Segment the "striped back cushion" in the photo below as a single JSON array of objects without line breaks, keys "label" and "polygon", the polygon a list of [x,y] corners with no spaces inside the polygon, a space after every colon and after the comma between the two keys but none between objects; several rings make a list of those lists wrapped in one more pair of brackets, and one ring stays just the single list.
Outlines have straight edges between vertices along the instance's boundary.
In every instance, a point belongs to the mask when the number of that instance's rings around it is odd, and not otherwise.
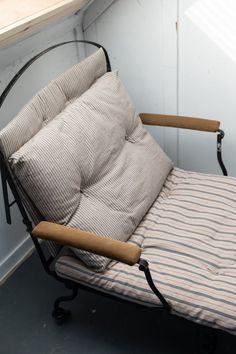
[{"label": "striped back cushion", "polygon": [[[91,86],[96,79],[103,75],[106,71],[106,59],[103,50],[100,49],[78,64],[73,67],[51,82],[48,86],[43,89],[27,104],[23,108],[18,114],[0,133],[0,148],[6,160],[33,137],[45,126],[59,114],[64,110],[67,105],[77,98]],[[35,225],[44,218],[28,194],[27,194],[9,166],[8,167],[13,179],[24,204],[32,219]],[[49,242],[50,251],[54,256],[57,248],[53,243]]]},{"label": "striped back cushion", "polygon": [[[130,237],[139,223],[158,195],[167,176],[172,166],[171,162],[148,132],[144,128],[116,72],[111,72],[103,75],[92,84],[89,89],[79,96],[70,100],[59,113],[44,125],[33,137],[20,148],[9,156],[9,162],[14,172],[24,189],[45,219],[62,224],[80,228],[120,240],[125,241]],[[77,255],[88,265],[99,271],[104,270],[110,260],[79,250],[74,250]],[[50,102],[54,100],[54,93],[50,91],[50,95],[44,98],[50,112],[51,106]]]}]

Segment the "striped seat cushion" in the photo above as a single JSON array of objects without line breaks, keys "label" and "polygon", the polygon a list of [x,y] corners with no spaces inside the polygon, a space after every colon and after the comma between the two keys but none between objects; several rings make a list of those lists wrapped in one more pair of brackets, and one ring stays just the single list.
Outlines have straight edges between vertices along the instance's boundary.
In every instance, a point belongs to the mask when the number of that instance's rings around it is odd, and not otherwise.
[{"label": "striped seat cushion", "polygon": [[[149,261],[151,271],[156,285],[173,307],[173,313],[203,324],[222,329],[232,333],[236,334],[236,179],[234,178],[189,172],[174,168],[168,177],[161,192],[151,208],[139,225],[129,241],[142,247],[142,258]],[[102,274],[95,273],[82,265],[78,260],[71,256],[63,256],[56,262],[56,272],[62,276],[88,285],[130,300],[140,302],[146,305],[155,305],[159,302],[147,284],[143,273],[138,270],[138,266],[131,267],[115,262],[110,263],[108,270]]]}]

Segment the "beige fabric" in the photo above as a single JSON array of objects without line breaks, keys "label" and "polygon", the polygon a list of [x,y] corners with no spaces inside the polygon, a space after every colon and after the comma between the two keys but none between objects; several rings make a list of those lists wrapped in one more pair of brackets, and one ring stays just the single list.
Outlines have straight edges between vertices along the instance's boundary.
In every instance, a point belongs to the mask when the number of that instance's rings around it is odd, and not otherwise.
[{"label": "beige fabric", "polygon": [[15,152],[34,136],[37,132],[65,109],[68,104],[77,98],[87,90],[92,85],[94,81],[106,72],[106,62],[103,50],[100,49],[87,58],[64,73],[43,89],[26,104],[16,117],[0,132],[0,148],[6,158],[7,158]]},{"label": "beige fabric", "polygon": [[[236,179],[228,177],[209,175],[185,171],[175,168],[169,175],[163,188],[157,199],[134,233],[129,241],[142,247],[143,251],[141,257],[149,261],[152,274],[156,285],[173,307],[173,313],[207,325],[226,330],[236,335],[236,191]],[[144,275],[139,271],[137,266],[129,267],[120,263],[114,262],[110,263],[108,270],[102,274],[97,274],[86,268],[75,258],[68,256],[63,256],[57,261],[56,270],[58,274],[114,294],[135,301],[142,302],[148,305],[157,304],[158,300],[147,285]]]},{"label": "beige fabric", "polygon": [[[148,132],[144,128],[116,72],[111,72],[100,77],[88,90],[66,107],[62,112],[39,131],[30,141],[25,143],[19,150],[10,156],[9,161],[15,174],[25,190],[46,220],[82,229],[118,240],[125,241],[129,238],[157,196],[172,166],[171,162]],[[109,260],[83,251],[75,250],[76,254],[87,264],[99,271],[105,268]]]}]

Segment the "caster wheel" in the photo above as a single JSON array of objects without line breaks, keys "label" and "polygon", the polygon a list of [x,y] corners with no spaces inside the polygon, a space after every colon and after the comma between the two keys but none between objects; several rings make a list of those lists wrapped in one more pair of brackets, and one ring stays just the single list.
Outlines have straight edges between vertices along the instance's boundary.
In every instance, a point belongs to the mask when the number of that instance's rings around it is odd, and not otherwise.
[{"label": "caster wheel", "polygon": [[59,308],[54,309],[52,313],[53,318],[55,319],[56,323],[60,325],[61,324],[62,324],[67,320],[70,318],[71,314],[72,313],[68,310],[66,310],[64,309],[59,307]]}]

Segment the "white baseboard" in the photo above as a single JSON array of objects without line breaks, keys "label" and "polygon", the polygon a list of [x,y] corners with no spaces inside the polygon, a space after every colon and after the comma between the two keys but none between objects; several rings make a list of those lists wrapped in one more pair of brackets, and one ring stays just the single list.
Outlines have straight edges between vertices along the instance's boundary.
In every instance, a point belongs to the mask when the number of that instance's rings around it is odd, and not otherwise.
[{"label": "white baseboard", "polygon": [[27,236],[9,255],[0,263],[0,285],[16,270],[23,261],[31,255],[34,249],[34,246],[30,237],[31,236]]}]

